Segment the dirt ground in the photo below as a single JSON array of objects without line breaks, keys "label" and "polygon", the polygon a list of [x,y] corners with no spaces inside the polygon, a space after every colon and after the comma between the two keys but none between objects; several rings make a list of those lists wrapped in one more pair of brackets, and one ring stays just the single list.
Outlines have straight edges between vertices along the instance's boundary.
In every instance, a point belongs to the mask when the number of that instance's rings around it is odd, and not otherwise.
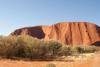
[{"label": "dirt ground", "polygon": [[100,54],[97,54],[85,60],[78,60],[73,62],[71,61],[67,62],[69,61],[66,62],[62,61],[25,61],[19,60],[21,61],[15,60],[1,59],[0,62],[0,67],[46,67],[46,65],[52,63],[56,65],[56,67],[100,67]]}]

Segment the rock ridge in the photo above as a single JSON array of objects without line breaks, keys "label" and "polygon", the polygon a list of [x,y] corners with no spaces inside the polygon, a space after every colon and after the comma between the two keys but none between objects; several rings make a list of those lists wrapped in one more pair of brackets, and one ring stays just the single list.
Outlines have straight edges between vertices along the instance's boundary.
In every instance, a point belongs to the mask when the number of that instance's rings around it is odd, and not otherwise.
[{"label": "rock ridge", "polygon": [[33,37],[35,37],[39,39],[46,39],[44,40],[52,39],[64,44],[73,45],[79,45],[83,44],[84,45],[88,45],[92,44],[96,42],[99,42],[100,40],[100,27],[95,24],[87,22],[62,22],[49,26],[39,26],[27,27],[18,29],[11,33],[11,35],[17,35],[15,36],[22,35],[29,35]]}]

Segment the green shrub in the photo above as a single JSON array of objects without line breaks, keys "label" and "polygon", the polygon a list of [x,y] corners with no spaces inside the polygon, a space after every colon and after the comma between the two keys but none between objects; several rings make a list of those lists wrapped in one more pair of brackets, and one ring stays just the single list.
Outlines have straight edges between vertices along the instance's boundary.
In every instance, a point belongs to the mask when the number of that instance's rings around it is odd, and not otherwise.
[{"label": "green shrub", "polygon": [[75,46],[71,46],[71,54],[73,55],[77,55],[83,53],[93,53],[97,51],[99,51],[99,49],[95,46],[88,46],[79,45]]},{"label": "green shrub", "polygon": [[48,42],[47,40],[47,45],[46,46],[48,53],[47,51],[47,56],[54,56],[58,55],[58,53],[62,45],[59,43],[53,40],[49,40]]},{"label": "green shrub", "polygon": [[14,37],[3,37],[1,38],[0,39],[0,55],[5,56],[13,56],[14,55],[16,51],[15,52],[16,42],[16,38]]},{"label": "green shrub", "polygon": [[41,39],[41,40],[36,38],[30,37],[32,36],[25,35],[22,35],[18,36],[11,36],[3,37],[5,36],[0,36],[0,56],[4,56],[8,58],[17,57],[21,57],[35,59],[40,59],[53,58],[61,56],[64,56],[77,55],[81,53],[91,53],[95,52],[99,50],[96,46],[73,46],[63,45],[60,43],[56,41],[52,40],[44,41],[46,40]]},{"label": "green shrub", "polygon": [[98,51],[98,48],[95,46],[78,46],[76,47],[79,53],[92,53]]},{"label": "green shrub", "polygon": [[30,58],[40,58],[41,56],[41,54],[42,56],[45,51],[45,47],[42,43],[44,42],[42,41],[41,41],[35,38],[28,36],[21,36],[17,38],[17,45],[19,45],[19,46],[18,50],[19,48],[18,55],[20,56]]},{"label": "green shrub", "polygon": [[65,45],[63,46],[62,46],[59,52],[59,55],[62,56],[67,56],[71,55],[71,47],[66,45]]}]

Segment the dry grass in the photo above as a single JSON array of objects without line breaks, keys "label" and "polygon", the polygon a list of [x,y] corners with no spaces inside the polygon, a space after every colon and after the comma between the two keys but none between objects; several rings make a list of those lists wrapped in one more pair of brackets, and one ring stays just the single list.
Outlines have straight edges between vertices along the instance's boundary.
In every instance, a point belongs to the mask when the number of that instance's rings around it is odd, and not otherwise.
[{"label": "dry grass", "polygon": [[96,54],[96,55],[89,56],[86,60],[83,60],[82,58],[79,60],[77,60],[73,62],[57,61],[26,61],[18,60],[20,61],[16,60],[10,60],[4,59],[6,60],[2,59],[0,61],[0,67],[46,67],[46,65],[52,63],[56,65],[56,67],[99,67],[100,58],[100,54]]}]

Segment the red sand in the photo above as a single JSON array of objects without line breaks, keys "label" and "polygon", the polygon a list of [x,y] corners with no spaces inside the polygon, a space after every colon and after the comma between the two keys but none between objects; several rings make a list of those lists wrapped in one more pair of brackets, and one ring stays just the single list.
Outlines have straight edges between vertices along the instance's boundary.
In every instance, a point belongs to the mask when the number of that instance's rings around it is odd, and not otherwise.
[{"label": "red sand", "polygon": [[54,63],[56,66],[57,67],[100,67],[100,54],[98,54],[94,56],[89,58],[90,59],[84,60],[82,60],[73,62],[69,62],[57,61],[21,61],[15,60],[17,61],[13,60],[1,59],[0,62],[0,67],[46,67],[46,65],[50,63]]}]

